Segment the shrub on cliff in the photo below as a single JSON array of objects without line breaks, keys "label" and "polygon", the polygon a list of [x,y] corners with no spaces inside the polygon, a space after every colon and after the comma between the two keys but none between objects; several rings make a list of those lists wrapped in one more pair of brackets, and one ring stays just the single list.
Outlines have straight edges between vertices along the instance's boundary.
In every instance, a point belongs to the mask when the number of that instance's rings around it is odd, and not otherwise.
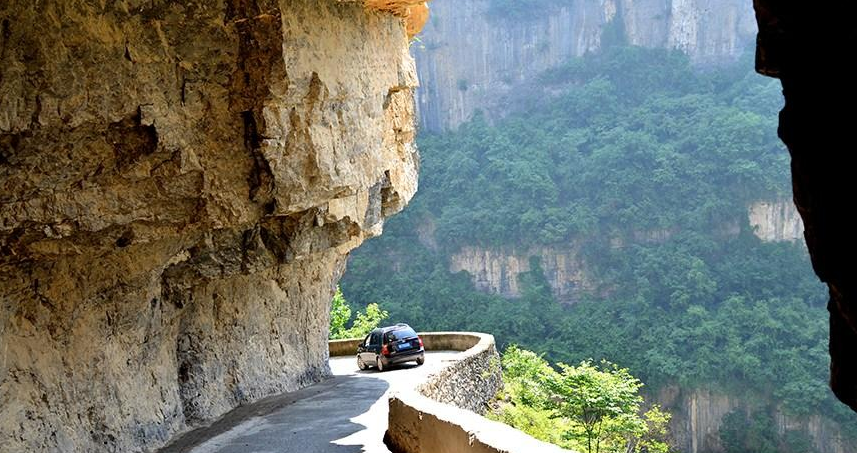
[{"label": "shrub on cliff", "polygon": [[592,453],[609,452],[667,452],[666,426],[671,417],[656,405],[644,414],[641,407],[643,400],[638,391],[644,385],[626,370],[606,361],[598,365],[586,360],[575,366],[558,363],[558,370],[553,368],[541,357],[530,351],[510,346],[503,355],[505,402],[500,404],[490,417],[515,427],[539,439],[568,448]]}]

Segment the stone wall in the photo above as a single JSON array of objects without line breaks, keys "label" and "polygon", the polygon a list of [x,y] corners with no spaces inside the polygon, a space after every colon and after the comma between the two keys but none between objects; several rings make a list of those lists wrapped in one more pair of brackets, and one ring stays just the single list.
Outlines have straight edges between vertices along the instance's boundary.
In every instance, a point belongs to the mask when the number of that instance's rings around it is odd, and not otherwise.
[{"label": "stone wall", "polygon": [[493,336],[458,333],[451,333],[442,335],[426,335],[429,349],[442,349],[465,350],[459,359],[417,387],[417,392],[433,400],[482,414],[486,412],[488,404],[502,387],[502,372],[500,364],[500,358],[495,346]]},{"label": "stone wall", "polygon": [[484,413],[487,404],[502,386],[501,366],[492,335],[456,332],[421,334],[427,349],[463,350],[459,359],[417,386],[416,391],[400,392],[390,397],[388,430],[384,441],[393,453],[528,453],[532,452],[551,453],[568,452],[556,446],[539,441],[507,425],[485,419],[476,413]]},{"label": "stone wall", "polygon": [[[415,387],[419,393],[434,400],[479,413],[485,413],[488,403],[502,387],[502,372],[498,353],[491,335],[464,332],[423,332],[419,334],[427,351],[463,351],[459,356],[440,372],[431,376],[423,383]],[[354,355],[362,339],[329,340],[329,353],[331,357]]]}]

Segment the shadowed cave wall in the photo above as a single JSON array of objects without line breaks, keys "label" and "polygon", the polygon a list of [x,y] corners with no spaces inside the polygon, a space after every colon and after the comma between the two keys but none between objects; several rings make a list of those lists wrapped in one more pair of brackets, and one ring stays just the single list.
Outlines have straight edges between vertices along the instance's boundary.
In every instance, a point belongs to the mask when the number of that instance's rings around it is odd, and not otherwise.
[{"label": "shadowed cave wall", "polygon": [[857,344],[857,306],[854,300],[855,283],[853,258],[855,249],[852,215],[854,186],[852,157],[853,145],[850,128],[854,120],[853,108],[857,101],[851,72],[840,68],[844,56],[852,55],[857,36],[857,30],[851,21],[857,8],[853,3],[838,4],[835,9],[808,7],[806,3],[794,1],[754,0],[759,28],[756,65],[759,73],[781,79],[786,104],[780,114],[779,135],[787,146],[792,157],[794,200],[805,224],[805,236],[815,272],[829,287],[831,386],[838,398],[857,411],[857,362],[853,359]]}]

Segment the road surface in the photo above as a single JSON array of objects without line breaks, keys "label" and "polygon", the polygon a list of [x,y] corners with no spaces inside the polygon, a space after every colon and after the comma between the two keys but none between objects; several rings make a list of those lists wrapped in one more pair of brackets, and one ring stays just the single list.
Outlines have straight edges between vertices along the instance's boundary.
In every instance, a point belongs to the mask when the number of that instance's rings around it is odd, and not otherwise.
[{"label": "road surface", "polygon": [[174,443],[159,452],[164,453],[310,453],[389,453],[382,440],[387,425],[388,409],[387,396],[389,392],[411,388],[424,381],[427,376],[441,369],[455,359],[457,352],[439,352],[427,352],[425,365],[419,366],[409,363],[399,365],[391,370],[380,373],[373,369],[358,371],[354,357],[331,358],[330,365],[334,376],[326,381],[293,393],[267,398],[259,402],[238,408],[208,427],[195,430],[183,436]]}]

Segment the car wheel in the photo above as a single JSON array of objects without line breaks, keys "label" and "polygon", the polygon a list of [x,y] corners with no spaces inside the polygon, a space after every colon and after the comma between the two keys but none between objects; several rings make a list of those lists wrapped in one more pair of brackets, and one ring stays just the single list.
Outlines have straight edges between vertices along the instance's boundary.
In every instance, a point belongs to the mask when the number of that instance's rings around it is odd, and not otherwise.
[{"label": "car wheel", "polygon": [[423,365],[425,361],[425,357],[424,356],[420,356],[420,357],[416,359],[416,362],[418,366],[421,365]]},{"label": "car wheel", "polygon": [[357,365],[360,370],[366,370],[367,368],[367,366],[360,357],[357,357]]},{"label": "car wheel", "polygon": [[376,366],[378,370],[378,371],[382,372],[387,370],[386,369],[383,364],[383,363],[379,356],[377,359],[376,357]]}]

